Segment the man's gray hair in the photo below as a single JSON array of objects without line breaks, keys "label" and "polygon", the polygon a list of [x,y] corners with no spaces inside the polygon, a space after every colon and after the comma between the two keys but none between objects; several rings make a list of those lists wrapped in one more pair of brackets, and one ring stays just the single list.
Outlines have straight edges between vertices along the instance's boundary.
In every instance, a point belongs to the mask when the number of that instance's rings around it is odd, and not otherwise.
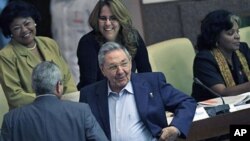
[{"label": "man's gray hair", "polygon": [[119,44],[115,42],[106,42],[106,43],[102,45],[100,49],[98,54],[98,58],[99,66],[101,67],[104,63],[105,60],[104,59],[106,54],[112,51],[117,50],[123,50],[129,59],[131,59],[131,57],[129,53],[126,48]]},{"label": "man's gray hair", "polygon": [[36,95],[49,94],[55,94],[55,91],[57,83],[62,80],[62,74],[60,70],[56,64],[52,62],[46,61],[44,61],[36,66],[33,70],[32,75],[32,87],[36,94]]}]

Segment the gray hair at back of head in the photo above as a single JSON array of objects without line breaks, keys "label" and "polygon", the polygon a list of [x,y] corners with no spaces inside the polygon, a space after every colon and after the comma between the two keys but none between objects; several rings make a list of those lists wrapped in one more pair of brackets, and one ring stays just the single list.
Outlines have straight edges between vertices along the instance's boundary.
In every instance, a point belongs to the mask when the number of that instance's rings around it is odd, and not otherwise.
[{"label": "gray hair at back of head", "polygon": [[55,92],[56,86],[58,82],[62,80],[62,74],[60,70],[56,64],[52,62],[46,61],[44,61],[36,66],[33,70],[32,75],[32,87],[36,94],[36,95],[49,94],[54,94]]},{"label": "gray hair at back of head", "polygon": [[106,54],[115,50],[123,50],[129,59],[131,59],[131,56],[126,48],[119,44],[115,42],[106,42],[106,43],[102,45],[100,49],[98,54],[98,58],[99,66],[101,67],[104,63],[105,60],[104,59]]}]

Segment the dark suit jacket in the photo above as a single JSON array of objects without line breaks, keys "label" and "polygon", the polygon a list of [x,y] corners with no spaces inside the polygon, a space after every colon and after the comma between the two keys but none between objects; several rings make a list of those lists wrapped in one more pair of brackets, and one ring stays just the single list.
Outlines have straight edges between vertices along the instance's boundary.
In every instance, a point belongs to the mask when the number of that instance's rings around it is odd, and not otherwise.
[{"label": "dark suit jacket", "polygon": [[81,103],[72,102],[68,101],[63,101],[54,96],[41,96],[43,97],[36,98],[34,102],[31,104],[12,110],[4,116],[4,119],[2,127],[2,134],[4,141],[84,141],[88,140],[95,141],[93,140],[102,141],[107,141],[107,138],[94,117],[88,105]]},{"label": "dark suit jacket", "polygon": [[[152,134],[153,136],[158,138],[161,130],[169,125],[166,119],[165,111],[169,111],[174,112],[175,116],[171,123],[171,124],[179,129],[181,133],[181,137],[186,137],[190,127],[195,111],[196,107],[196,103],[193,98],[185,94],[174,88],[169,84],[167,84],[164,75],[161,73],[140,73],[136,74],[132,73],[131,80],[134,92],[136,104],[138,109],[139,114],[143,122]],[[108,95],[107,80],[103,80],[96,83],[85,87],[81,89],[80,96],[80,101],[88,103],[90,106],[92,111],[100,125],[109,139],[111,138],[109,119],[108,99]]]},{"label": "dark suit jacket", "polygon": [[[82,37],[79,42],[77,51],[78,63],[80,70],[80,81],[77,87],[80,90],[82,87],[104,79],[104,77],[101,72],[99,68],[98,61],[98,53],[100,49],[100,46],[97,40],[96,41],[95,33],[93,30]],[[137,72],[152,72],[148,57],[148,53],[144,42],[138,32],[138,41],[137,52],[135,56],[132,61],[132,70],[134,73],[137,68]]]}]

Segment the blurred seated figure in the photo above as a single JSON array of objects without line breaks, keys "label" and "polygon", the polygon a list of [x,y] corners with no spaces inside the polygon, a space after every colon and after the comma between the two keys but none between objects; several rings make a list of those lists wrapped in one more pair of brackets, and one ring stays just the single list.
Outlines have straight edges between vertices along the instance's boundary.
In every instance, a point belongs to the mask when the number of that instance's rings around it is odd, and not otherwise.
[{"label": "blurred seated figure", "polygon": [[50,7],[52,22],[51,27],[53,37],[57,42],[58,43],[63,56],[70,67],[70,69],[74,78],[75,82],[78,83],[79,81],[79,71],[78,60],[76,55],[77,47],[79,41],[82,36],[83,35],[87,33],[91,30],[91,28],[88,23],[88,18],[90,14],[98,0],[50,0]]},{"label": "blurred seated figure", "polygon": [[5,114],[1,132],[4,141],[72,141],[85,141],[89,140],[98,141],[108,141],[106,136],[93,115],[88,105],[83,103],[73,102],[60,100],[64,89],[63,82],[63,75],[59,68],[56,64],[52,62],[44,61],[36,66],[33,71],[32,76],[32,86],[36,94],[36,97],[33,103],[14,109]]},{"label": "blurred seated figure", "polygon": [[[206,86],[216,93],[222,96],[228,96],[237,95],[246,92],[250,91],[250,73],[249,69],[250,63],[250,51],[248,46],[246,43],[240,42],[240,38],[239,31],[240,21],[239,17],[232,13],[228,11],[224,10],[217,10],[210,13],[202,20],[201,27],[201,32],[197,40],[197,46],[198,52],[195,58],[193,68],[194,77],[199,79]],[[199,84],[194,83],[192,96],[198,101],[200,101],[216,97],[216,96],[207,90]]]},{"label": "blurred seated figure", "polygon": [[3,32],[6,37],[11,37],[11,41],[0,51],[0,81],[9,105],[10,110],[14,108],[22,106],[30,103],[35,99],[35,94],[31,86],[31,74],[34,67],[39,63],[43,61],[52,61],[59,66],[63,73],[63,79],[64,93],[68,93],[77,91],[76,86],[69,69],[60,52],[57,43],[53,40],[47,37],[36,36],[36,27],[40,20],[41,20],[39,12],[34,6],[25,2],[19,1],[13,1],[8,4],[3,10],[0,16],[0,26]]}]

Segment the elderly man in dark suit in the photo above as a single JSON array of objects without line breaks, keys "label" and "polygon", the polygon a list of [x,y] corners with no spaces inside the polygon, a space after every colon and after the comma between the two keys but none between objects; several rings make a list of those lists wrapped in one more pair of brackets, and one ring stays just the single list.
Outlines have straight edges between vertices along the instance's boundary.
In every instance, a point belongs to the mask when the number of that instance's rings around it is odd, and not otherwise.
[{"label": "elderly man in dark suit", "polygon": [[[122,141],[120,140],[129,141],[154,141],[158,140],[163,141],[170,141],[174,140],[179,136],[184,138],[187,136],[196,108],[196,103],[194,99],[178,90],[174,88],[166,82],[164,75],[161,73],[131,73],[131,57],[126,49],[117,43],[111,42],[106,42],[101,48],[98,56],[99,66],[103,74],[107,79],[87,86],[80,90],[80,102],[85,102],[89,104],[94,115],[108,138],[113,141]],[[168,123],[166,117],[165,111],[169,111],[174,113],[174,117],[171,123]]]},{"label": "elderly man in dark suit", "polygon": [[4,117],[1,134],[2,134],[4,141],[83,141],[88,140],[103,141],[107,141],[107,138],[96,120],[87,104],[60,100],[63,90],[63,85],[62,74],[57,65],[51,62],[42,62],[35,67],[32,74],[32,86],[37,95],[35,101],[28,105],[9,111]]}]

